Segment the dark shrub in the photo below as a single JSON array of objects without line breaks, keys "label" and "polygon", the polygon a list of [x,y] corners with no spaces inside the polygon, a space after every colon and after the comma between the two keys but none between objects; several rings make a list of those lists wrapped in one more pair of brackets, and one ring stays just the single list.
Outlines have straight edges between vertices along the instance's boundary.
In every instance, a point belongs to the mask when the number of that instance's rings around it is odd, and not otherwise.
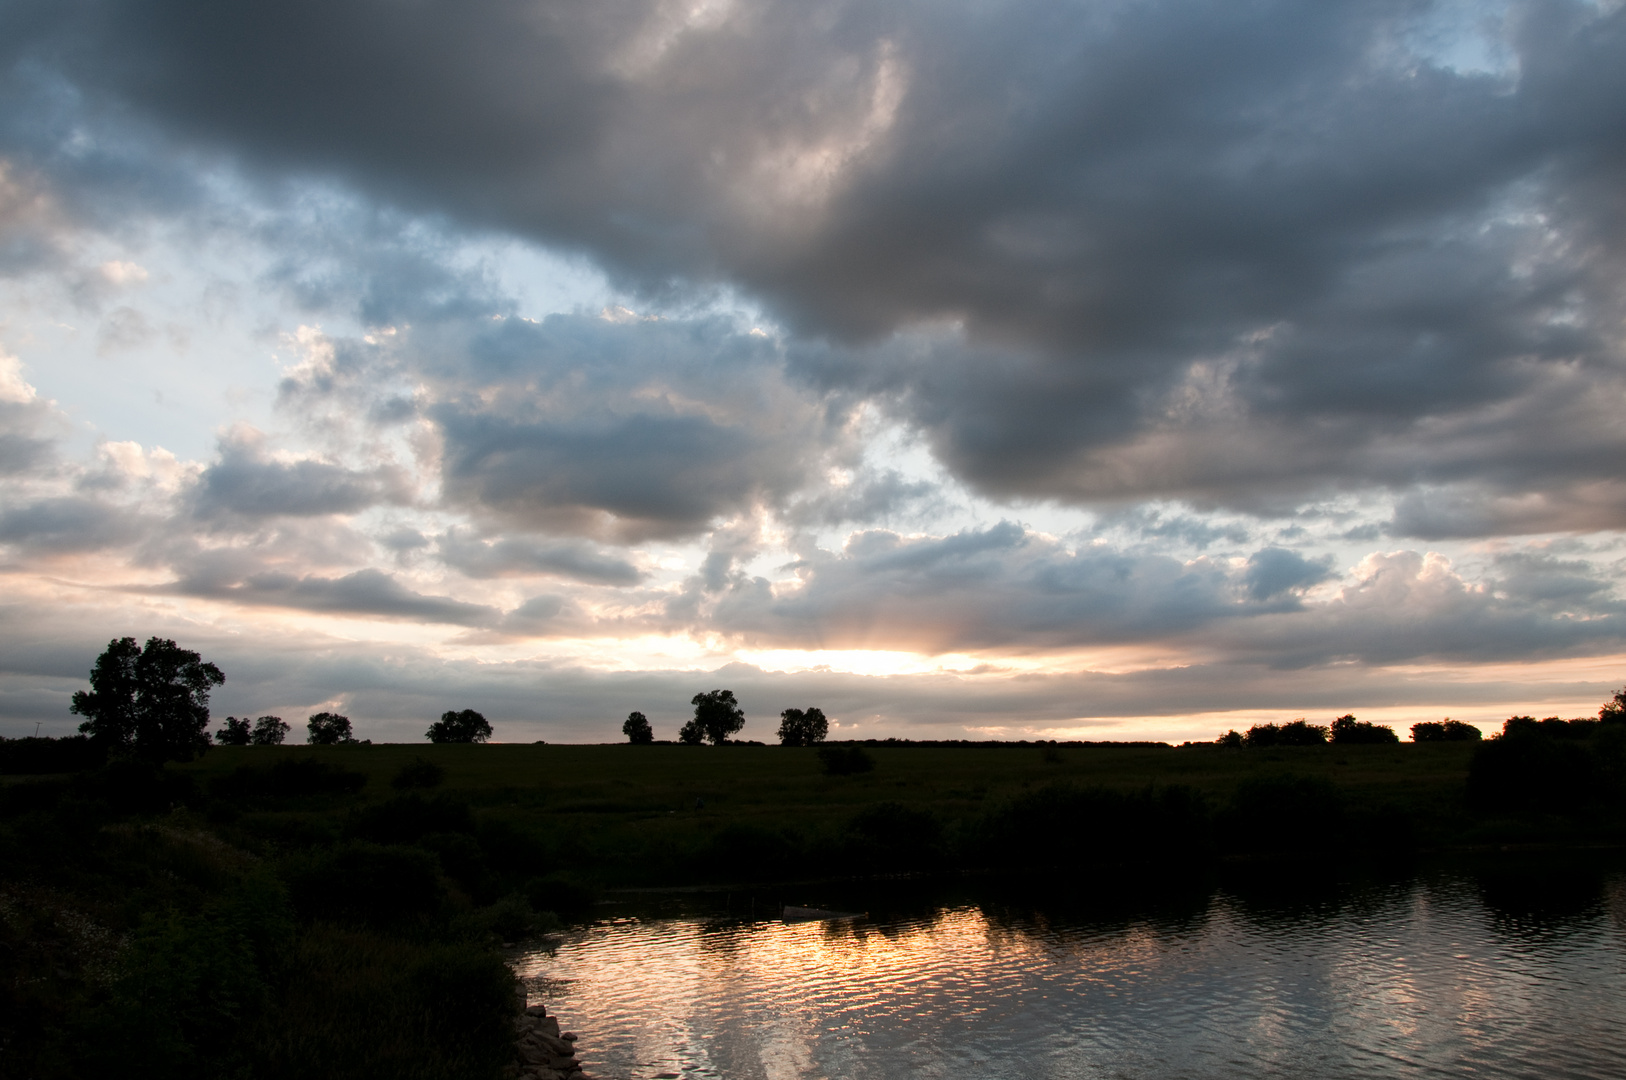
[{"label": "dark shrub", "polygon": [[1244,851],[1275,852],[1335,852],[1344,832],[1345,810],[1341,794],[1331,782],[1321,778],[1286,775],[1253,778],[1239,785],[1221,822],[1225,846]]},{"label": "dark shrub", "polygon": [[442,870],[478,903],[489,903],[497,897],[498,889],[491,876],[481,844],[471,835],[463,832],[433,832],[418,838],[417,845],[435,853],[439,859]]},{"label": "dark shrub", "polygon": [[1244,734],[1232,729],[1217,737],[1215,741],[1217,745],[1228,748],[1241,748],[1246,744]]},{"label": "dark shrub", "polygon": [[992,864],[1024,869],[1078,871],[1102,864],[1184,864],[1202,856],[1209,844],[1209,812],[1201,796],[1183,785],[1127,792],[1057,783],[1022,796],[990,812],[982,823],[978,845],[983,859]]},{"label": "dark shrub", "polygon": [[850,775],[871,772],[875,766],[874,759],[859,746],[826,746],[819,749],[818,753],[823,772],[831,776]]},{"label": "dark shrub", "polygon": [[295,759],[279,761],[270,766],[241,766],[231,772],[212,781],[210,785],[211,794],[220,799],[276,799],[318,795],[354,794],[366,786],[367,778],[364,773],[320,762],[312,758],[300,757]]},{"label": "dark shrub", "polygon": [[197,803],[199,794],[191,775],[171,772],[144,759],[123,759],[109,762],[104,768],[94,773],[82,774],[76,782],[94,796],[103,800],[115,811],[122,814],[149,814],[164,813],[175,807]]},{"label": "dark shrub", "polygon": [[496,1077],[513,1054],[514,979],[498,957],[474,943],[423,944],[359,927],[318,924],[303,934],[294,954],[294,964],[271,1026],[256,1046],[255,1076],[320,1078],[326,1080],[448,1080],[452,1078]]},{"label": "dark shrub", "polygon": [[1253,725],[1243,736],[1243,744],[1249,747],[1256,747],[1323,745],[1327,740],[1328,729],[1320,725],[1311,725],[1301,718],[1279,726],[1272,723]]},{"label": "dark shrub", "polygon": [[30,737],[11,739],[0,738],[0,773],[35,775],[74,772],[97,768],[105,762],[106,746],[92,741],[88,736],[78,735],[64,738]]},{"label": "dark shrub", "polygon": [[359,811],[350,820],[348,830],[352,835],[382,843],[392,844],[411,843],[431,833],[473,833],[475,829],[474,817],[466,802],[443,795],[428,799],[416,794],[407,794]]},{"label": "dark shrub", "polygon": [[762,881],[776,879],[804,865],[803,858],[804,850],[800,838],[790,833],[746,822],[727,825],[714,835],[700,857],[700,863],[712,876],[735,880]]},{"label": "dark shrub", "polygon": [[385,925],[434,915],[442,910],[448,896],[439,878],[435,856],[417,848],[354,842],[291,861],[284,874],[295,909],[302,918]]},{"label": "dark shrub", "polygon": [[1438,722],[1421,722],[1410,727],[1413,742],[1430,742],[1482,741],[1482,731],[1475,725],[1449,719]]},{"label": "dark shrub", "polygon": [[844,852],[859,867],[890,870],[919,869],[931,865],[941,857],[943,826],[930,811],[911,808],[897,802],[889,801],[865,808],[854,816],[845,827]]},{"label": "dark shrub", "polygon": [[565,872],[530,878],[521,892],[535,910],[553,912],[567,919],[583,916],[590,911],[599,894],[599,890],[592,884]]},{"label": "dark shrub", "polygon": [[1359,721],[1352,715],[1346,714],[1333,721],[1330,727],[1330,742],[1338,745],[1361,744],[1396,744],[1400,740],[1392,727]]},{"label": "dark shrub", "polygon": [[1484,812],[1577,812],[1604,793],[1604,777],[1589,746],[1562,727],[1551,729],[1527,716],[1509,719],[1501,736],[1483,743],[1475,750],[1469,766],[1467,792],[1470,805]]},{"label": "dark shrub", "polygon": [[403,790],[410,789],[431,789],[440,785],[444,780],[446,773],[444,768],[421,757],[415,757],[397,771],[391,781],[392,787]]}]

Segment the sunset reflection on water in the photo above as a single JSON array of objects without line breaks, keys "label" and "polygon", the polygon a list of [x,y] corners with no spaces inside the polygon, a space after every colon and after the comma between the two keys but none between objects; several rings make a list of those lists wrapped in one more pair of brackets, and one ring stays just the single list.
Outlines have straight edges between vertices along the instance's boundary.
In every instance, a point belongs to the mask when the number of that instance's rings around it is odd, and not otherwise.
[{"label": "sunset reflection on water", "polygon": [[835,1080],[848,1077],[1411,1076],[1434,1070],[1490,1076],[1618,1077],[1617,1019],[1626,1003],[1626,937],[1613,911],[1623,883],[1616,877],[1576,902],[1513,910],[1470,879],[1441,877],[1373,888],[1327,903],[1278,907],[1254,897],[1217,893],[1187,911],[1105,918],[1054,918],[961,902],[907,915],[828,923],[694,916],[610,920],[568,934],[554,953],[528,951],[515,959],[533,1000],[545,1000],[580,1037],[581,1056],[591,1077],[619,1080],[671,1075],[756,1080]]}]

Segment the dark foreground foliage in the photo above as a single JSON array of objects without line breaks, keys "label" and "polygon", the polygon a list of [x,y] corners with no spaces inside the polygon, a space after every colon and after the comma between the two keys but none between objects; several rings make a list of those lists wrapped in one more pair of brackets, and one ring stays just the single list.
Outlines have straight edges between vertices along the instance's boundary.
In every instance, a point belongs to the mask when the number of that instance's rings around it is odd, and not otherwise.
[{"label": "dark foreground foliage", "polygon": [[[521,896],[520,883],[547,870],[535,857],[504,877],[498,853],[523,847],[501,837],[483,846],[467,804],[408,795],[385,804],[383,812],[359,813],[352,806],[367,778],[363,774],[302,758],[240,768],[199,786],[188,774],[129,759],[69,777],[9,782],[0,787],[0,1076],[45,1079],[107,1076],[183,1080],[314,1077],[337,1080],[496,1078],[512,1055],[513,978],[495,947],[499,940],[558,925]],[[472,862],[486,894],[511,896],[482,906],[466,886]]]}]

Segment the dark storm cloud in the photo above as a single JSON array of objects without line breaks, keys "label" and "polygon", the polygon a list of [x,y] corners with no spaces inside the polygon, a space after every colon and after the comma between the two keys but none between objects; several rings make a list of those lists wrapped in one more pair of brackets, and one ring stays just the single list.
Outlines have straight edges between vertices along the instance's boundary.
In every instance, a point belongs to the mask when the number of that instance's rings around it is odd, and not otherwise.
[{"label": "dark storm cloud", "polygon": [[406,475],[396,468],[382,468],[365,473],[308,458],[288,463],[267,457],[253,439],[231,438],[222,441],[219,460],[202,471],[194,496],[197,515],[207,518],[230,514],[254,519],[279,515],[306,516],[354,513],[380,503],[409,501]]},{"label": "dark storm cloud", "polygon": [[[784,381],[780,359],[772,344],[721,319],[657,320],[612,313],[613,317],[551,316],[539,323],[518,319],[489,320],[472,338],[459,336],[458,361],[426,359],[429,372],[446,383],[441,399],[424,409],[443,437],[442,485],[448,503],[540,528],[622,541],[703,533],[719,518],[785,502],[844,444],[845,414]],[[432,356],[432,344],[414,346]]]},{"label": "dark storm cloud", "polygon": [[[680,298],[726,283],[765,299],[796,336],[793,369],[821,389],[872,396],[925,435],[943,463],[988,495],[1085,501],[1166,496],[1270,512],[1326,489],[1462,485],[1470,500],[1554,499],[1554,512],[1479,514],[1484,532],[1613,527],[1626,523],[1626,492],[1590,490],[1615,478],[1626,444],[1612,406],[1626,384],[1616,332],[1626,234],[1626,9],[1561,0],[1512,3],[1505,19],[1424,2],[1179,1],[1098,5],[743,2],[717,18],[646,0],[574,5],[505,1],[398,3],[87,2],[13,5],[0,29],[13,81],[52,109],[13,108],[7,139],[30,167],[93,182],[63,147],[95,131],[88,154],[133,161],[101,116],[136,117],[165,137],[306,176],[337,177],[386,202],[588,253],[634,290]],[[532,500],[614,518],[641,535],[687,532],[792,477],[730,474],[722,460],[763,454],[738,428],[691,416],[605,417],[543,427],[442,406],[456,491],[510,510]],[[1492,35],[1499,71],[1458,70],[1414,45],[1456,12],[1455,34]],[[638,462],[686,457],[711,476],[649,475]],[[423,287],[409,274],[361,305],[382,320],[396,291]],[[1398,513],[1398,529],[1433,536],[1457,526]]]},{"label": "dark storm cloud", "polygon": [[626,559],[578,543],[558,542],[545,543],[521,538],[490,540],[463,537],[453,532],[438,538],[438,553],[444,562],[471,577],[482,578],[535,575],[553,575],[593,584],[632,586],[648,576]]}]

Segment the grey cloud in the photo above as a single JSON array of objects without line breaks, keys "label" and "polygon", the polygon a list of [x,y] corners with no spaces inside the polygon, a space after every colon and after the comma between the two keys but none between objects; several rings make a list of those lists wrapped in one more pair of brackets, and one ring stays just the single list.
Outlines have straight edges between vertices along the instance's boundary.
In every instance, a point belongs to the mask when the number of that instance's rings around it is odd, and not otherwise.
[{"label": "grey cloud", "polygon": [[855,534],[841,553],[821,553],[796,565],[801,586],[774,593],[762,579],[739,583],[719,602],[708,625],[713,632],[736,633],[749,641],[826,648],[905,648],[934,652],[1011,647],[1034,649],[1141,640],[1190,630],[1245,611],[1226,567],[1202,559],[1188,564],[1169,557],[1089,547],[1072,552],[1009,521],[940,538],[907,539],[884,530]]},{"label": "grey cloud", "polygon": [[336,578],[269,572],[254,573],[238,584],[223,584],[214,578],[185,578],[168,589],[172,591],[251,605],[271,606],[355,616],[378,616],[414,621],[478,627],[494,624],[499,614],[494,608],[411,591],[389,575],[375,569],[366,569]]},{"label": "grey cloud", "polygon": [[[845,415],[802,389],[785,383],[774,347],[720,319],[615,321],[581,316],[551,316],[539,324],[511,318],[478,334],[468,345],[469,366],[459,368],[443,399],[425,410],[441,431],[443,491],[448,502],[540,528],[624,541],[704,532],[719,518],[786,502],[846,442]],[[459,390],[460,386],[489,388],[484,394]]]},{"label": "grey cloud", "polygon": [[140,535],[143,525],[138,514],[94,499],[75,496],[40,499],[41,500],[8,506],[0,514],[0,542],[40,553],[94,550],[130,542]]},{"label": "grey cloud", "polygon": [[1268,548],[1255,553],[1248,561],[1243,580],[1251,597],[1258,601],[1264,601],[1286,592],[1311,586],[1334,576],[1330,568],[1331,559],[1307,560],[1296,552],[1279,548]]},{"label": "grey cloud", "polygon": [[[1331,599],[1293,611],[1228,622],[1204,643],[1239,661],[1258,662],[1286,669],[1352,661],[1375,666],[1423,661],[1522,662],[1558,656],[1595,655],[1620,648],[1626,637],[1626,604],[1612,594],[1612,581],[1593,589],[1577,588],[1578,567],[1570,566],[1557,573],[1553,564],[1515,560],[1502,570],[1503,579],[1477,583],[1465,577],[1440,556],[1406,550],[1368,555],[1351,579]],[[1563,603],[1555,602],[1554,593],[1566,594]]]},{"label": "grey cloud", "polygon": [[381,503],[410,501],[406,478],[400,470],[384,466],[364,473],[309,458],[289,463],[265,457],[254,443],[238,439],[222,441],[220,460],[203,471],[194,494],[197,514],[205,518],[231,514],[254,519],[279,515],[310,516],[353,513]]},{"label": "grey cloud", "polygon": [[484,578],[546,574],[602,585],[634,585],[648,576],[627,559],[577,543],[559,542],[546,543],[517,538],[506,538],[493,541],[464,537],[453,531],[438,538],[438,553],[444,562],[471,577]]},{"label": "grey cloud", "polygon": [[[870,395],[920,432],[955,474],[992,497],[1094,502],[1164,496],[1267,512],[1310,492],[1452,486],[1508,510],[1445,523],[1396,511],[1400,532],[1477,527],[1504,533],[1622,526],[1626,500],[1611,489],[1626,442],[1608,405],[1626,384],[1616,334],[1626,223],[1617,195],[1626,179],[1626,8],[1558,0],[1514,2],[1499,29],[1507,71],[1463,71],[1408,49],[1415,28],[1453,9],[1426,3],[1172,3],[1111,5],[749,2],[714,25],[650,0],[539,7],[518,1],[193,4],[86,2],[15,6],[0,29],[9,70],[51,109],[11,106],[5,137],[36,165],[92,182],[61,148],[102,115],[142,118],[148,136],[224,150],[253,168],[341,178],[375,199],[473,228],[504,229],[591,256],[645,296],[683,300],[727,284],[763,299],[794,334],[793,370],[820,394]],[[760,498],[778,502],[803,474],[736,426],[690,415],[533,421],[443,401],[452,495],[519,515],[545,503],[561,528],[675,536]],[[355,305],[371,320],[400,314],[399,296],[446,294],[445,312],[474,312],[479,289],[440,284],[433,262],[404,259]],[[104,169],[157,204],[177,199],[115,154],[137,152],[107,133],[97,147]],[[704,478],[674,470],[649,483],[627,464],[630,445],[656,457],[687,454]],[[287,277],[321,304],[346,287],[317,271]],[[526,363],[494,338],[480,364]],[[576,451],[604,455],[600,469],[583,468]],[[1513,512],[1538,494],[1554,505]]]}]

